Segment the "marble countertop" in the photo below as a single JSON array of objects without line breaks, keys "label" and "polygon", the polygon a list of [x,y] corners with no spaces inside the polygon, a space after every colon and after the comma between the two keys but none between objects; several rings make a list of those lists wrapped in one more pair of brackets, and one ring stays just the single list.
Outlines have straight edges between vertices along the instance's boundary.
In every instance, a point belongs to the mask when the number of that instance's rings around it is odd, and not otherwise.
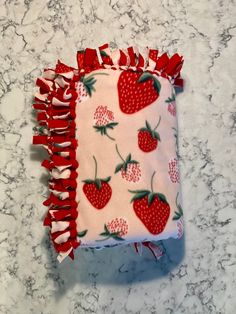
[{"label": "marble countertop", "polygon": [[[236,120],[235,92],[236,70],[235,56],[236,52],[236,26],[235,22],[236,4],[234,0],[164,1],[139,0],[81,1],[64,0],[38,1],[1,1],[0,21],[1,25],[0,72],[0,157],[0,204],[1,216],[0,239],[0,313],[20,314],[109,313],[129,314],[140,313],[233,314],[236,306],[236,250],[235,246],[236,224],[235,188],[236,178],[235,168]],[[41,224],[47,209],[41,205],[47,194],[47,173],[39,166],[44,156],[43,150],[31,147],[32,129],[34,122],[31,106],[35,79],[46,66],[54,66],[57,58],[76,67],[75,51],[85,47],[96,47],[109,41],[113,47],[125,47],[135,44],[142,47],[148,46],[172,53],[177,51],[185,57],[183,75],[186,81],[185,90],[177,99],[179,126],[179,149],[186,231],[184,239],[178,243],[171,241],[165,242],[166,255],[156,264],[147,251],[141,259],[129,247],[117,248],[94,252],[87,250],[77,251],[74,264],[69,258],[59,265],[49,240],[47,231]]]}]

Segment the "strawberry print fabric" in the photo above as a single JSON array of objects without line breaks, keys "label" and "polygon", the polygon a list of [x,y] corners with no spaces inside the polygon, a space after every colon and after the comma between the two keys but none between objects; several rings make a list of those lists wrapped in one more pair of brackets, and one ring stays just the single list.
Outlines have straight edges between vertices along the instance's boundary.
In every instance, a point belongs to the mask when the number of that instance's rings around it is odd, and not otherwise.
[{"label": "strawberry print fabric", "polygon": [[46,69],[43,77],[37,80],[37,84],[40,88],[34,107],[40,111],[38,119],[40,126],[36,129],[35,144],[43,144],[49,153],[51,159],[42,163],[50,171],[51,177],[49,182],[51,194],[45,204],[49,209],[44,221],[45,225],[50,227],[50,232],[53,244],[58,253],[58,260],[62,261],[68,254],[73,259],[73,251],[78,247],[102,248],[102,247],[133,243],[137,252],[140,252],[140,245],[149,248],[157,259],[162,255],[153,242],[170,238],[180,238],[183,233],[183,212],[181,204],[181,192],[176,139],[178,129],[176,112],[175,87],[182,87],[183,82],[179,74],[184,60],[177,54],[170,58],[165,54],[159,55],[157,50],[147,49],[145,57],[132,47],[125,50],[116,50],[111,52],[108,45],[104,45],[97,49],[87,49],[77,53],[78,70],[58,62],[55,70]]}]

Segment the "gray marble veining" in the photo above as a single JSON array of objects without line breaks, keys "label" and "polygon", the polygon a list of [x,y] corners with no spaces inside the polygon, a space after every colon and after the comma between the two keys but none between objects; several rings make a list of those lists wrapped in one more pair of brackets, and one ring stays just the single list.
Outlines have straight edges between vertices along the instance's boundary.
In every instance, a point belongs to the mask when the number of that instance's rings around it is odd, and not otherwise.
[{"label": "gray marble veining", "polygon": [[[0,51],[0,202],[1,216],[0,239],[0,313],[20,314],[35,313],[51,314],[58,313],[119,313],[129,314],[140,313],[233,314],[236,307],[236,252],[235,243],[236,229],[235,182],[236,107],[235,102],[236,82],[236,22],[236,4],[234,0],[164,1],[86,0],[14,1],[0,1],[1,46]],[[185,237],[181,242],[165,241],[166,256],[156,264],[147,251],[141,259],[129,247],[117,248],[94,252],[89,250],[77,251],[75,263],[68,259],[61,264],[57,263],[47,232],[41,223],[47,209],[40,205],[47,195],[47,172],[39,166],[45,155],[41,148],[32,147],[31,142],[34,123],[31,106],[35,79],[46,66],[54,66],[58,58],[76,67],[76,50],[86,47],[95,47],[109,41],[113,47],[125,47],[135,44],[142,47],[148,46],[172,53],[177,51],[185,57],[183,75],[186,81],[185,92],[177,97],[179,128],[179,148],[185,218]]]}]

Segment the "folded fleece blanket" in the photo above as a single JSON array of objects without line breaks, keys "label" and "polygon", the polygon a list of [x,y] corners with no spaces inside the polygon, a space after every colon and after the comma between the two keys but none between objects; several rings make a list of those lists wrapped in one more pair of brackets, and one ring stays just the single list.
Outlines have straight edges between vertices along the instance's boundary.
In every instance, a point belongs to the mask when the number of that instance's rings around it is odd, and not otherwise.
[{"label": "folded fleece blanket", "polygon": [[78,68],[70,67],[58,61],[54,69],[45,69],[41,77],[37,79],[36,84],[39,88],[33,106],[37,111],[38,126],[34,128],[33,144],[42,144],[48,152],[50,159],[42,161],[42,165],[50,171],[49,186],[50,196],[43,204],[49,207],[43,224],[50,227],[50,236],[60,262],[67,256],[74,258],[74,250],[78,247],[100,248],[132,243],[138,253],[144,245],[149,248],[157,259],[163,254],[156,241],[172,238],[180,238],[183,233],[183,213],[181,203],[180,176],[178,165],[177,140],[176,87],[183,88],[183,81],[180,75],[183,59],[177,53],[170,57],[165,53],[160,55],[156,49],[147,49],[142,55],[135,46],[124,50],[117,49],[112,52],[107,44],[95,49],[86,49],[77,53]]}]

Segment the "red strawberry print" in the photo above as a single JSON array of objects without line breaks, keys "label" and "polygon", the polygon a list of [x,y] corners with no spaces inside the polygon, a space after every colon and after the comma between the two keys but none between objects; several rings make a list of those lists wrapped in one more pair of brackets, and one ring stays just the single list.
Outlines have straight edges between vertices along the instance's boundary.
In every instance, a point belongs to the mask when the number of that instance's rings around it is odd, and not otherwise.
[{"label": "red strawberry print", "polygon": [[82,181],[86,184],[83,185],[83,191],[88,200],[94,208],[101,209],[106,206],[110,199],[112,194],[112,190],[109,184],[108,183],[112,177],[108,177],[104,179],[97,178],[97,162],[95,157],[93,155],[93,158],[95,162],[95,177],[92,181],[92,179],[87,179]]},{"label": "red strawberry print", "polygon": [[96,241],[103,241],[107,240],[111,238],[118,241],[122,241],[125,239],[121,238],[126,235],[128,232],[128,225],[127,221],[123,218],[116,218],[104,225],[104,230],[101,234],[100,232],[100,236],[105,237]]},{"label": "red strawberry print", "polygon": [[183,223],[184,225],[183,216],[183,210],[180,204],[180,203],[177,202],[179,193],[177,193],[176,198],[176,205],[178,209],[178,211],[175,211],[175,214],[173,218],[172,219],[176,221],[177,225],[177,231],[178,229],[177,238],[181,238],[183,234],[183,226],[184,228]]},{"label": "red strawberry print", "polygon": [[176,116],[176,107],[175,98],[175,94],[173,93],[171,97],[170,97],[165,101],[168,105],[168,110],[171,115]]},{"label": "red strawberry print", "polygon": [[156,62],[157,61],[158,51],[159,50],[151,49],[149,51],[149,58],[154,61]]},{"label": "red strawberry print", "polygon": [[156,132],[156,130],[160,123],[161,119],[161,117],[160,117],[158,122],[154,129],[153,130],[147,120],[146,123],[146,127],[143,127],[138,130],[138,145],[141,150],[145,152],[150,152],[156,149],[158,145],[158,141],[161,141],[160,136],[158,132]]},{"label": "red strawberry print", "polygon": [[170,159],[170,160],[168,164],[169,169],[168,171],[169,177],[171,181],[171,182],[175,183],[179,183],[180,181],[180,176],[179,171],[178,162],[177,158],[174,158]]},{"label": "red strawberry print", "polygon": [[127,221],[123,218],[116,218],[111,221],[107,223],[107,227],[110,232],[118,232],[121,237],[126,235],[128,232],[128,225]]},{"label": "red strawberry print", "polygon": [[78,102],[81,103],[81,102],[86,100],[89,96],[86,89],[84,84],[82,82],[78,82],[77,87],[78,98]]},{"label": "red strawberry print", "polygon": [[128,225],[126,220],[122,218],[116,218],[104,225],[104,231],[99,234],[99,235],[104,238],[95,241],[105,241],[109,239],[112,239],[118,241],[124,241],[124,238],[121,238],[128,233]]},{"label": "red strawberry print", "polygon": [[138,164],[133,163],[129,163],[126,170],[124,169],[121,170],[121,174],[122,178],[123,178],[127,181],[133,182],[137,182],[139,181],[141,176],[141,172],[140,165]]},{"label": "red strawberry print", "polygon": [[131,201],[133,204],[133,208],[135,213],[151,234],[156,235],[163,232],[169,218],[170,212],[170,207],[164,195],[160,193],[153,192],[153,180],[155,173],[154,171],[151,180],[151,191],[147,190],[128,191],[135,194]]},{"label": "red strawberry print", "polygon": [[109,122],[114,121],[114,113],[105,106],[104,106],[101,105],[97,107],[95,112],[94,114],[95,124],[99,126],[108,124]]},{"label": "red strawberry print", "polygon": [[114,114],[112,111],[108,110],[107,106],[98,106],[94,114],[95,123],[94,128],[98,133],[99,131],[101,135],[106,135],[109,139],[114,140],[116,140],[114,138],[109,135],[107,131],[109,130],[113,130],[116,125],[118,125],[118,123],[117,122],[113,122],[114,120]]},{"label": "red strawberry print", "polygon": [[119,105],[122,112],[128,114],[132,114],[139,111],[149,105],[153,103],[158,97],[160,93],[161,85],[156,76],[155,76],[148,72],[141,73],[129,71],[123,71],[120,75],[118,82],[118,89]]},{"label": "red strawberry print", "polygon": [[62,63],[58,60],[58,62],[56,66],[55,71],[57,74],[67,73],[73,70],[74,69]]},{"label": "red strawberry print", "polygon": [[116,166],[115,173],[121,172],[121,176],[126,180],[132,182],[138,182],[140,179],[141,175],[141,171],[140,166],[138,161],[132,159],[132,157],[130,153],[125,160],[121,155],[118,149],[118,147],[116,144],[116,149],[117,153],[121,159],[122,161],[122,163],[121,163]]},{"label": "red strawberry print", "polygon": [[168,111],[169,111],[171,115],[176,116],[176,103],[174,102],[169,104],[168,105]]}]

